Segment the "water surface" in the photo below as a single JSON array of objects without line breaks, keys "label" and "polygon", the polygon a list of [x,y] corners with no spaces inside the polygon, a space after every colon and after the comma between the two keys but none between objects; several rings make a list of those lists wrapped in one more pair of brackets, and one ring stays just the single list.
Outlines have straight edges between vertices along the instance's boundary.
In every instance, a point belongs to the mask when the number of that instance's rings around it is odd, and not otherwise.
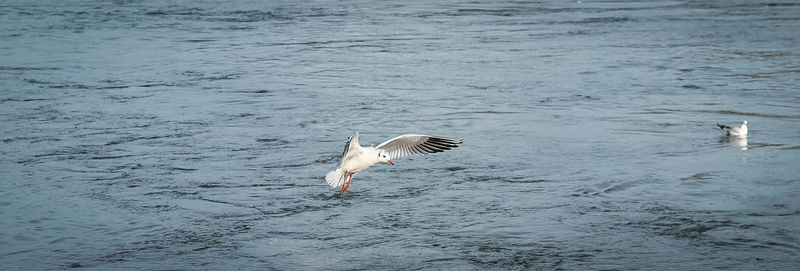
[{"label": "water surface", "polygon": [[[0,265],[5,270],[45,270],[79,268],[98,270],[139,269],[381,270],[592,269],[618,270],[683,269],[792,270],[800,269],[800,91],[800,5],[792,1],[606,2],[424,1],[409,4],[371,1],[240,1],[220,5],[214,1],[10,1],[0,4]],[[395,160],[397,166],[377,165],[357,175],[348,193],[340,196],[324,182],[324,175],[335,167],[346,137],[361,130],[361,143],[369,146],[403,133],[426,133],[464,139],[462,147],[440,154]],[[748,119],[751,133],[747,139],[727,138],[715,123],[736,124]]]}]

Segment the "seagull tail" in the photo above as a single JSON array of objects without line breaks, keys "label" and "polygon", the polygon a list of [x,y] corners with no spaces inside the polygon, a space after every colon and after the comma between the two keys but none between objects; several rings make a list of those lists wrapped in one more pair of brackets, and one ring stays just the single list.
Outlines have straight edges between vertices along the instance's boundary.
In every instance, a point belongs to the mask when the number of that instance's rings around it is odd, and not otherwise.
[{"label": "seagull tail", "polygon": [[732,128],[726,125],[718,124],[716,125],[722,129],[727,131],[731,129]]},{"label": "seagull tail", "polygon": [[325,179],[328,184],[332,187],[339,187],[343,185],[344,183],[344,172],[340,167],[335,170],[328,173],[327,174]]}]

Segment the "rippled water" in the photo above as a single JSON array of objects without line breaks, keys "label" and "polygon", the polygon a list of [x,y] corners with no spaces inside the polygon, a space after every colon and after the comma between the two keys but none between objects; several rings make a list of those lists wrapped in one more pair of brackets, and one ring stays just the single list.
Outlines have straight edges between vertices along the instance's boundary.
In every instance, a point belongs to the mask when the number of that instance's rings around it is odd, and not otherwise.
[{"label": "rippled water", "polygon": [[[242,1],[217,5],[216,1],[9,1],[0,2],[0,269],[258,269],[363,270],[420,269],[471,270],[498,269],[684,269],[797,270],[800,265],[800,37],[800,5],[796,1],[568,2],[425,1],[403,4],[390,1]],[[361,130],[361,144],[372,145],[405,132],[464,138],[464,145],[450,152],[396,160],[396,166],[377,165],[356,176],[349,191],[341,196],[322,179],[336,164],[346,137]],[[751,133],[748,139],[727,139],[715,123],[736,124],[748,119]]]}]

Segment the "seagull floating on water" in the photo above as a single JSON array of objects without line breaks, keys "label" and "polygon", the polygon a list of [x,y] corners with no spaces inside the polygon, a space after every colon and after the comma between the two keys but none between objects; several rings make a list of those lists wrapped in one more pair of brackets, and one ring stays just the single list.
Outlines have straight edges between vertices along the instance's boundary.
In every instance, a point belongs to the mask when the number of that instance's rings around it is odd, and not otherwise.
[{"label": "seagull floating on water", "polygon": [[415,134],[406,134],[393,138],[374,147],[361,147],[358,142],[359,132],[356,131],[354,135],[349,137],[341,157],[341,162],[337,169],[328,173],[325,178],[327,183],[333,187],[342,187],[339,192],[341,194],[348,190],[353,177],[357,173],[377,163],[383,162],[394,165],[392,159],[407,156],[418,154],[427,154],[440,152],[454,148],[463,142],[457,139]]},{"label": "seagull floating on water", "polygon": [[727,135],[729,136],[746,137],[748,133],[748,123],[745,119],[740,127],[731,127],[726,125],[718,124],[717,125],[717,126],[726,131]]}]

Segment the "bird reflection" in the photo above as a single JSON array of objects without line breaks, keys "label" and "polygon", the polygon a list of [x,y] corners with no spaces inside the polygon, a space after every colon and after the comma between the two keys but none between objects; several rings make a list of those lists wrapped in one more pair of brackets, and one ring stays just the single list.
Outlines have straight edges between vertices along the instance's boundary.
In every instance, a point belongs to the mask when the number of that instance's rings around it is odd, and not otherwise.
[{"label": "bird reflection", "polygon": [[741,150],[748,150],[748,140],[746,136],[742,137],[734,136],[724,136],[720,138],[720,142],[723,142],[728,143],[734,146],[739,148]]}]

